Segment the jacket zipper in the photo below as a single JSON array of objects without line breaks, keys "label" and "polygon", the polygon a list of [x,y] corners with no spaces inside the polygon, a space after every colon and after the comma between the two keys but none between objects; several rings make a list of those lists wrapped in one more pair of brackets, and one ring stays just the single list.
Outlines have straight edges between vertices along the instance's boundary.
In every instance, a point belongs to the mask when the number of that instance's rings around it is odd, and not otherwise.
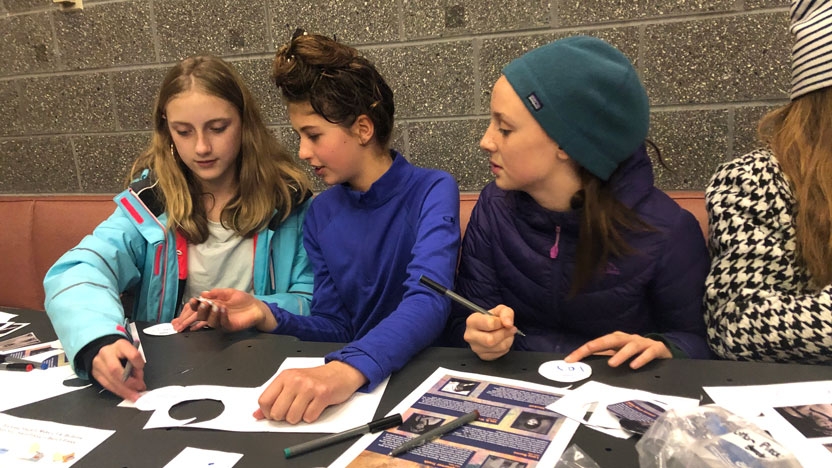
[{"label": "jacket zipper", "polygon": [[559,243],[561,227],[557,225],[555,229],[556,234],[556,238],[554,243],[550,249],[549,254],[551,259],[557,259],[559,252]]},{"label": "jacket zipper", "polygon": [[[162,287],[161,289],[160,296],[159,305],[157,313],[157,323],[161,322],[163,310],[165,295],[166,285],[167,267],[166,263],[167,257],[167,234],[165,240],[159,247],[159,253],[164,252],[162,261],[163,261],[161,269],[162,269],[162,279],[161,283]],[[159,256],[157,253],[157,260]]]}]

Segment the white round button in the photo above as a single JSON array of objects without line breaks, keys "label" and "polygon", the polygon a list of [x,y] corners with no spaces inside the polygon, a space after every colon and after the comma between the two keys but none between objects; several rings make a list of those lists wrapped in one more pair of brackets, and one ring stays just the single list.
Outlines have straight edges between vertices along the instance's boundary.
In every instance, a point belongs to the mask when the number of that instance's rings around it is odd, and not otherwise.
[{"label": "white round button", "polygon": [[576,382],[587,378],[591,375],[592,371],[590,366],[582,362],[568,363],[562,360],[555,360],[542,363],[538,370],[541,375],[551,380],[567,383]]},{"label": "white round button", "polygon": [[145,328],[143,331],[145,334],[155,336],[163,336],[172,335],[177,333],[173,327],[171,323],[161,323]]}]

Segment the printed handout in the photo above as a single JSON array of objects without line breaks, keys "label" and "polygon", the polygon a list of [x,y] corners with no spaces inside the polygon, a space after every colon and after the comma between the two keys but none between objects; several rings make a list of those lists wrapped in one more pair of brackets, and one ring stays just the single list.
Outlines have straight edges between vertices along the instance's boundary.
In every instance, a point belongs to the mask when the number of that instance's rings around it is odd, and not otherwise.
[{"label": "printed handout", "polygon": [[115,431],[68,425],[44,421],[20,418],[0,413],[0,466],[7,468],[42,466],[52,466],[69,467],[107,439]]},{"label": "printed handout", "polygon": [[[657,394],[635,389],[612,386],[595,381],[589,381],[582,385],[554,403],[548,406],[548,409],[585,424],[593,429],[618,438],[629,438],[634,434],[622,428],[620,420],[609,411],[606,407],[619,403],[631,401],[644,401],[657,406],[663,410],[674,408],[693,408],[699,406],[699,400],[668,395]],[[588,411],[593,411],[589,419],[583,419]]]},{"label": "printed handout", "polygon": [[754,386],[708,387],[703,388],[716,404],[752,421],[763,429],[768,430],[775,440],[791,451],[805,468],[832,466],[832,381],[820,381]]},{"label": "printed handout", "polygon": [[30,323],[6,322],[0,322],[0,337],[2,337],[17,331],[26,326]]},{"label": "printed handout", "polygon": [[[554,466],[574,434],[579,424],[544,408],[559,398],[567,391],[554,387],[484,375],[465,373],[439,368],[396,407],[391,413],[402,413],[403,425],[375,434],[365,435],[333,463],[330,467],[411,467],[415,464],[452,468],[466,466],[520,468]],[[476,421],[453,430],[442,437],[394,458],[388,456],[389,452],[406,440],[435,428],[473,410],[479,411],[481,417]]]}]

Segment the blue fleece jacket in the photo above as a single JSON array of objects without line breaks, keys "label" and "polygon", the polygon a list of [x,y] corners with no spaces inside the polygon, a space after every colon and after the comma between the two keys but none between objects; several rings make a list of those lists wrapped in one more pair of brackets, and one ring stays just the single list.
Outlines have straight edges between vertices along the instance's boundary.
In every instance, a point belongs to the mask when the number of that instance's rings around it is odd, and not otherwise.
[{"label": "blue fleece jacket", "polygon": [[325,357],[327,361],[336,360],[346,363],[360,371],[369,380],[364,389],[371,390],[385,378],[405,365],[413,355],[432,344],[441,333],[449,313],[450,302],[419,284],[420,275],[425,275],[443,284],[452,285],[459,244],[459,192],[455,180],[445,172],[414,167],[398,152],[391,152],[393,162],[391,168],[365,192],[353,191],[345,185],[334,186],[314,198],[304,223],[304,241],[314,273],[314,291],[310,316],[301,317],[290,313],[274,304],[269,304],[278,324],[275,333],[292,335],[307,341],[350,342],[346,347]]},{"label": "blue fleece jacket", "polygon": [[[675,357],[708,358],[712,356],[706,343],[703,307],[704,282],[709,266],[709,257],[701,230],[695,218],[653,185],[652,165],[643,146],[621,165],[611,178],[610,183],[617,198],[654,229],[650,231],[624,234],[635,253],[622,258],[610,258],[605,269],[574,297],[569,296],[575,261],[580,219],[580,211],[549,212],[523,192],[501,190],[492,183],[482,191],[466,231],[456,283],[457,292],[488,309],[499,304],[509,305],[515,312],[515,325],[528,336],[515,336],[512,349],[561,353],[569,353],[587,341],[617,330],[659,338],[670,345]],[[448,326],[449,345],[467,346],[463,339],[466,318],[471,312],[454,306]]]}]

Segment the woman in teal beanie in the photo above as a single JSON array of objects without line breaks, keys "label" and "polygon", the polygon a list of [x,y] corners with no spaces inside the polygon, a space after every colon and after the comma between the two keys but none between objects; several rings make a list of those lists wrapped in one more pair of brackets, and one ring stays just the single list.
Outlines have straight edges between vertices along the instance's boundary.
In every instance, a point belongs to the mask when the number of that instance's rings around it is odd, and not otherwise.
[{"label": "woman in teal beanie", "polygon": [[652,166],[644,145],[649,125],[649,100],[633,66],[621,52],[598,38],[579,36],[558,40],[529,52],[506,66],[492,91],[490,124],[479,145],[486,151],[496,180],[483,189],[465,234],[456,290],[494,313],[489,316],[455,308],[448,324],[448,338],[458,346],[467,343],[482,360],[496,359],[513,349],[564,353],[571,362],[598,353],[612,355],[608,364],[615,367],[631,359],[630,367],[637,369],[653,359],[677,357],[708,358],[702,303],[709,258],[702,233],[696,219],[653,185]]}]

